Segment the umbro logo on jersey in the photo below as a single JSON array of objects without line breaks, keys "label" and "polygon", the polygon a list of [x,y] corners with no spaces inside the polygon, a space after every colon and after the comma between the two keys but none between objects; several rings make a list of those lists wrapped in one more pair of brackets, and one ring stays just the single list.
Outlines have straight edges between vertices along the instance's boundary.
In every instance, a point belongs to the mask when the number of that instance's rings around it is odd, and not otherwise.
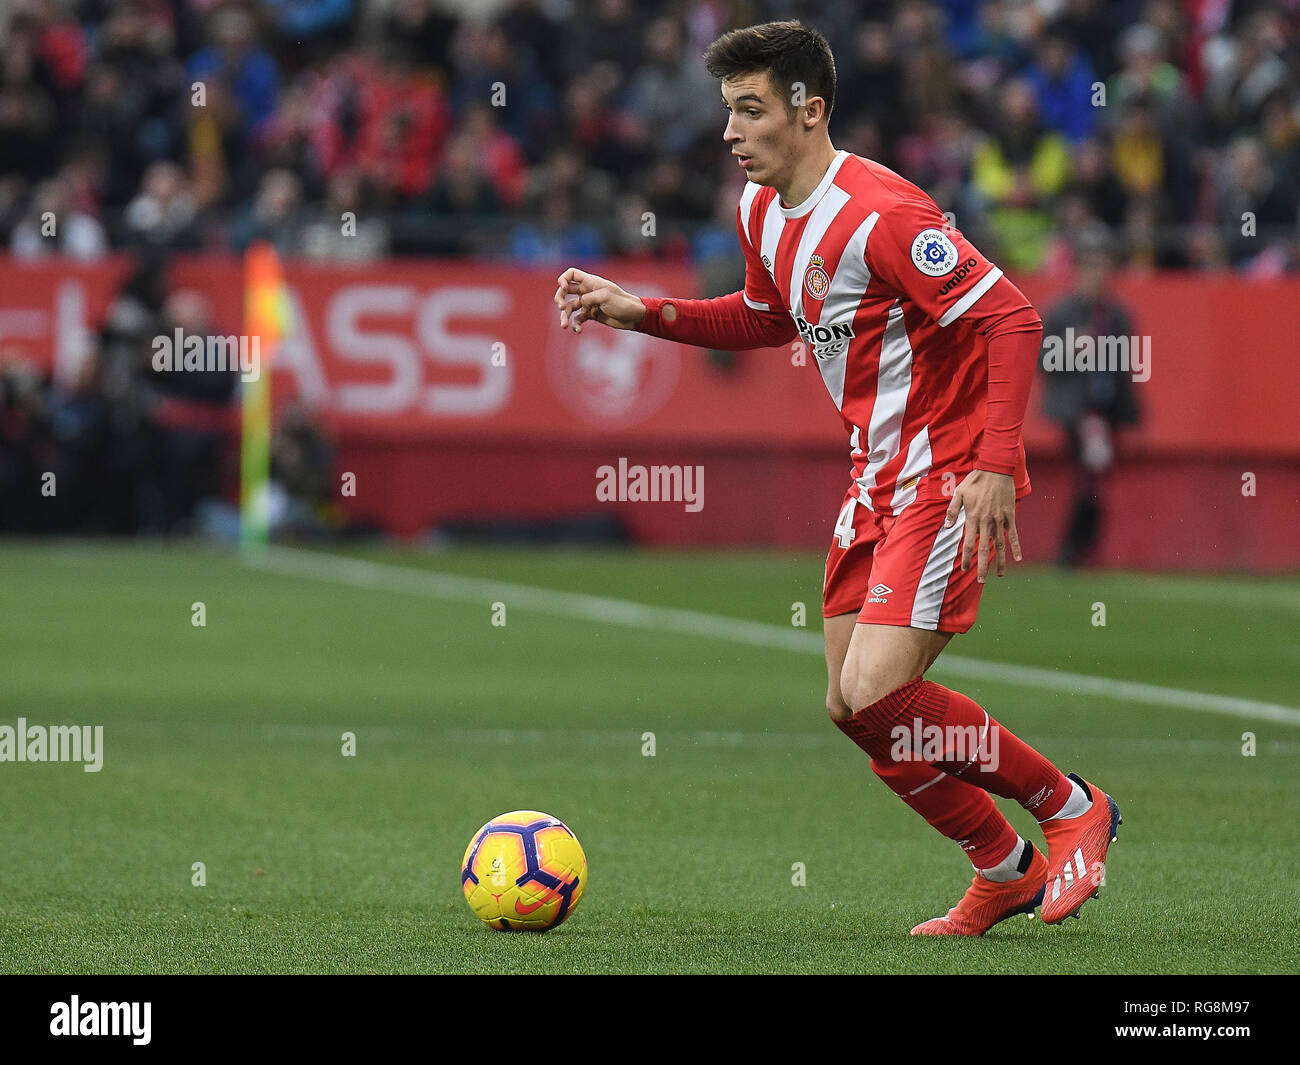
[{"label": "umbro logo on jersey", "polygon": [[952,276],[938,291],[938,295],[942,296],[957,286],[970,272],[976,265],[976,259],[972,257],[967,260],[956,269]]},{"label": "umbro logo on jersey", "polygon": [[852,339],[855,335],[850,324],[839,324],[831,326],[812,325],[801,315],[794,317],[799,332],[804,341],[811,344],[825,344]]}]

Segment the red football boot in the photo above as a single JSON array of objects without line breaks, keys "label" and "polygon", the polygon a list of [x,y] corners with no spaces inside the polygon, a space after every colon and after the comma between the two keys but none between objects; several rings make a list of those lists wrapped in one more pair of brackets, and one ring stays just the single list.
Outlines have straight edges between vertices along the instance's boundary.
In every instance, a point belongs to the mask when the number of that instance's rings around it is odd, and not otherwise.
[{"label": "red football boot", "polygon": [[1088,811],[1071,819],[1054,819],[1040,823],[1048,844],[1048,872],[1041,916],[1045,923],[1054,924],[1076,915],[1085,902],[1097,896],[1105,882],[1105,864],[1109,845],[1117,839],[1118,826],[1123,823],[1119,808],[1111,797],[1074,774],[1069,774],[1070,779],[1082,787],[1092,804]]},{"label": "red football boot", "polygon": [[944,916],[933,918],[913,928],[911,935],[958,935],[981,936],[995,924],[1017,914],[1028,914],[1032,920],[1034,910],[1044,898],[1044,883],[1048,876],[1049,862],[1035,847],[1031,863],[1021,878],[1007,882],[992,882],[977,872],[972,883],[959,903]]}]

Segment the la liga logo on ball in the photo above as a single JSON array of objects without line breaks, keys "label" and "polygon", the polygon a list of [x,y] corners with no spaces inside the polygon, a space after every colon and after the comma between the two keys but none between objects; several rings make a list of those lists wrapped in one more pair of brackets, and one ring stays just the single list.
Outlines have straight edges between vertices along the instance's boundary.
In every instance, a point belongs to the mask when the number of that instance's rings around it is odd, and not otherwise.
[{"label": "la liga logo on ball", "polygon": [[472,838],[463,858],[461,877],[464,896],[477,917],[494,930],[544,932],[562,923],[576,908],[586,887],[587,861],[582,847],[572,832],[561,820],[537,811],[515,811],[498,816],[481,827]]},{"label": "la liga logo on ball", "polygon": [[830,277],[824,267],[824,259],[820,256],[815,254],[810,257],[809,265],[805,273],[804,286],[807,293],[816,300],[824,300],[830,286]]},{"label": "la liga logo on ball", "polygon": [[914,239],[911,246],[911,257],[918,270],[929,276],[936,277],[949,273],[956,265],[958,258],[958,251],[951,239],[938,228],[928,228],[920,232]]}]

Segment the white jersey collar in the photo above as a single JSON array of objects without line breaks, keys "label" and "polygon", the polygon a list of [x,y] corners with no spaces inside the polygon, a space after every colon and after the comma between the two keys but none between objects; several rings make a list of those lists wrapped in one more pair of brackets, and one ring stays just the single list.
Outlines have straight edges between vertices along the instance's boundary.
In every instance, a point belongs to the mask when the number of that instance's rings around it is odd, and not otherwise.
[{"label": "white jersey collar", "polygon": [[782,215],[787,219],[799,218],[810,212],[822,198],[833,183],[839,169],[849,154],[846,150],[839,150],[818,185],[801,204],[793,207],[787,207],[782,204],[778,194],[777,205]]}]

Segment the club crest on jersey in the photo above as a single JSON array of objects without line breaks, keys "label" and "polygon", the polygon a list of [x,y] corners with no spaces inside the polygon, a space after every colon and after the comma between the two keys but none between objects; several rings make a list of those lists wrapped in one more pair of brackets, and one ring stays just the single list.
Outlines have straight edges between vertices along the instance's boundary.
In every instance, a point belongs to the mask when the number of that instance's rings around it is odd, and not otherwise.
[{"label": "club crest on jersey", "polygon": [[958,251],[951,239],[938,228],[927,228],[919,233],[914,239],[911,246],[911,257],[918,270],[931,277],[938,277],[950,272],[958,262]]},{"label": "club crest on jersey", "polygon": [[816,300],[824,300],[830,286],[830,278],[824,267],[824,260],[820,255],[812,254],[804,278],[805,291]]}]

